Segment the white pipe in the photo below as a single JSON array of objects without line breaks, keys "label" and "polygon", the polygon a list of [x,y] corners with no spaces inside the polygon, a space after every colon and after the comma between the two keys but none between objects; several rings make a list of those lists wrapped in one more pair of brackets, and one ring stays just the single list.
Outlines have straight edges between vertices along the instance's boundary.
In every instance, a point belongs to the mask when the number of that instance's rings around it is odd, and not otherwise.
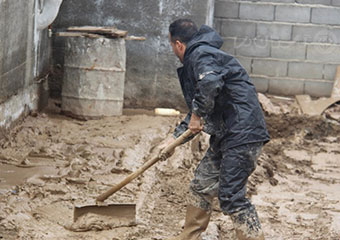
[{"label": "white pipe", "polygon": [[46,28],[54,21],[58,14],[61,4],[63,0],[46,0],[40,1],[42,0],[39,1],[40,5],[39,10],[36,17],[37,17],[37,28],[39,31],[44,29]]}]

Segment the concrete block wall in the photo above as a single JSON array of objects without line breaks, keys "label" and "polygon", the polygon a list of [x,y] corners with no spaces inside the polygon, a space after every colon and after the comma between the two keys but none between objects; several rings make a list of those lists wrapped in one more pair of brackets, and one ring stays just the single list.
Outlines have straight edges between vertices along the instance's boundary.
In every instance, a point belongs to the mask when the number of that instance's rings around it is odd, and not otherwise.
[{"label": "concrete block wall", "polygon": [[318,97],[330,95],[334,80],[336,68],[340,63],[340,0],[215,0],[214,26],[225,40],[222,49],[236,56],[251,76],[259,91],[282,95],[308,94]]},{"label": "concrete block wall", "polygon": [[39,106],[41,93],[46,93],[48,88],[46,80],[38,84],[34,81],[49,70],[49,40],[47,31],[39,32],[35,32],[35,22],[36,0],[20,0],[12,1],[0,0],[0,129],[11,127],[12,123],[31,110],[36,110]]}]

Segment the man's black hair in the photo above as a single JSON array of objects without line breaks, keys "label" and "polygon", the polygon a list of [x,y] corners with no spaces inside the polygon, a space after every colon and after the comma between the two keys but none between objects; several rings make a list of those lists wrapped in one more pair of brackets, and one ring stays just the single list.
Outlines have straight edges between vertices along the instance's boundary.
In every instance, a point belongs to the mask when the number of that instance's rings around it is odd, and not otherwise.
[{"label": "man's black hair", "polygon": [[169,31],[171,36],[171,41],[174,42],[177,40],[178,40],[183,43],[187,44],[198,31],[198,29],[196,25],[192,20],[188,19],[178,19],[171,23],[169,27]]}]

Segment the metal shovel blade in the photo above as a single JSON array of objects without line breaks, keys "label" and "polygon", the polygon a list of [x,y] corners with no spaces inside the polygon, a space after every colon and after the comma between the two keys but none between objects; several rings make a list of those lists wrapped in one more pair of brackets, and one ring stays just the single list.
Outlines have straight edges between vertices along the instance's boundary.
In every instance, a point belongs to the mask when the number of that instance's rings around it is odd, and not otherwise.
[{"label": "metal shovel blade", "polygon": [[99,215],[111,217],[119,219],[122,223],[126,223],[126,225],[131,225],[132,223],[136,224],[136,204],[109,204],[107,205],[95,205],[79,206],[75,206],[74,209],[74,222],[76,222],[78,218],[85,214],[90,213],[97,215]]}]

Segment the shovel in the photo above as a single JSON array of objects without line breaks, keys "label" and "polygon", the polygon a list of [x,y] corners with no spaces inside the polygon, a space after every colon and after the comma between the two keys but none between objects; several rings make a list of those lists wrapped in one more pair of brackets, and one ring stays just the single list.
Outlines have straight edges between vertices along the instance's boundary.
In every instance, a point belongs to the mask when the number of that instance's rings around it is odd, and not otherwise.
[{"label": "shovel", "polygon": [[79,206],[75,206],[74,211],[74,223],[81,216],[88,213],[92,213],[102,215],[119,218],[123,222],[129,222],[127,223],[135,222],[136,208],[136,204],[107,204],[103,203],[107,198],[122,188],[136,178],[153,165],[160,160],[164,160],[168,158],[169,154],[178,146],[185,142],[192,134],[192,133],[189,129],[186,131],[172,143],[165,148],[160,154],[154,157],[143,164],[139,169],[132,173],[123,180],[105,192],[100,195],[96,198],[96,205]]}]

